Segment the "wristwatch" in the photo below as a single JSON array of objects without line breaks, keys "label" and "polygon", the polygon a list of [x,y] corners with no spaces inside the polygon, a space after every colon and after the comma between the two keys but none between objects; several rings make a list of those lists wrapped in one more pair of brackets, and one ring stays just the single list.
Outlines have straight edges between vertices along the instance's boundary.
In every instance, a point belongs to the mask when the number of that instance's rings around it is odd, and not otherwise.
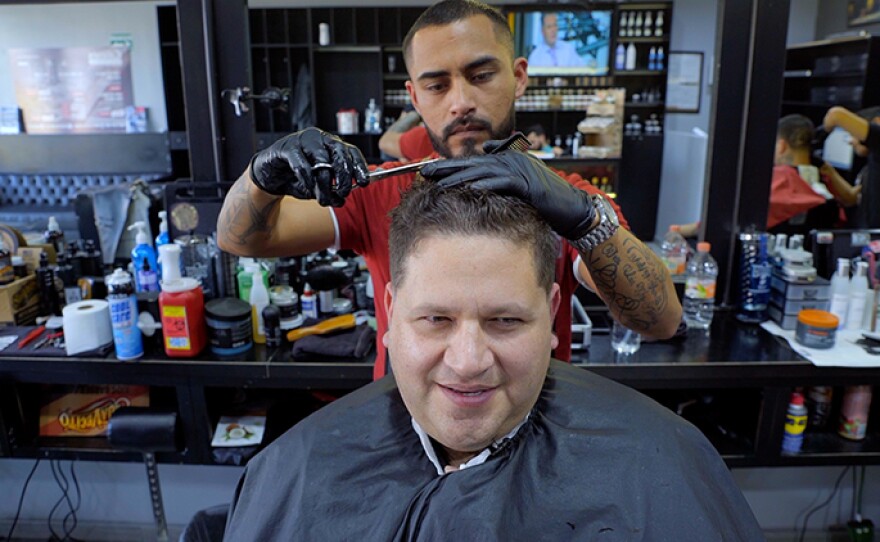
[{"label": "wristwatch", "polygon": [[599,223],[581,238],[569,241],[579,252],[589,252],[612,237],[619,227],[619,220],[617,215],[610,203],[606,198],[598,194],[591,195],[592,202],[596,211],[599,216]]}]

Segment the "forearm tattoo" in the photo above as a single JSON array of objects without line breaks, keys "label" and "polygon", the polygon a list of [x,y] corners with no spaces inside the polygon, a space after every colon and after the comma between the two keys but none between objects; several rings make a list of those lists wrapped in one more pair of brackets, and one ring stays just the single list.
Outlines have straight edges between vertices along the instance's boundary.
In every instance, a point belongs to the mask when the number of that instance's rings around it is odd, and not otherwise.
[{"label": "forearm tattoo", "polygon": [[249,194],[249,188],[250,182],[246,179],[240,179],[231,188],[227,195],[218,220],[220,227],[217,231],[222,231],[225,238],[233,244],[244,246],[255,241],[254,235],[262,234],[266,239],[271,235],[279,215],[281,198],[275,198],[262,206],[258,206],[254,203]]},{"label": "forearm tattoo", "polygon": [[630,237],[625,237],[620,244],[605,243],[589,254],[588,264],[591,274],[602,297],[608,301],[610,309],[615,318],[625,325],[637,331],[647,331],[659,322],[669,303],[664,271],[661,263],[647,246]]}]

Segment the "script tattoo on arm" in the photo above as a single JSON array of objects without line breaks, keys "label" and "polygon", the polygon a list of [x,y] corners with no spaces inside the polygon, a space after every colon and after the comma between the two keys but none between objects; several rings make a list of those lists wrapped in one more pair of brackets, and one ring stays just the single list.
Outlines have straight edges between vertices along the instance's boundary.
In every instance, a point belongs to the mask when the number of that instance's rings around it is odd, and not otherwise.
[{"label": "script tattoo on arm", "polygon": [[269,201],[256,203],[249,190],[260,190],[253,186],[249,179],[242,177],[232,186],[225,199],[218,221],[218,230],[232,245],[245,246],[256,241],[256,235],[262,235],[264,240],[268,239],[271,235],[279,215],[281,198],[267,195],[263,196]]},{"label": "script tattoo on arm", "polygon": [[629,234],[625,234],[617,243],[610,240],[591,252],[586,260],[591,274],[600,294],[606,301],[614,317],[628,327],[640,332],[648,331],[659,322],[669,302],[665,285],[665,275],[662,264],[650,249]]}]

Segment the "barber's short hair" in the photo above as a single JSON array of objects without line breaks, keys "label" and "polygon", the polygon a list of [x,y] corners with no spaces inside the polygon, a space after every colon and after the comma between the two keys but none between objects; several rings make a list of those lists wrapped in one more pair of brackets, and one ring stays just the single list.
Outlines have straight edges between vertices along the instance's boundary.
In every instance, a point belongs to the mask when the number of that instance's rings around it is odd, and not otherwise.
[{"label": "barber's short hair", "polygon": [[418,249],[421,242],[430,237],[465,236],[488,236],[511,242],[516,246],[525,246],[531,249],[539,285],[549,292],[554,282],[556,256],[559,249],[559,241],[550,228],[540,217],[532,206],[515,197],[463,187],[443,188],[432,182],[416,182],[402,197],[400,204],[390,212],[391,219],[389,243],[391,283],[396,290],[405,280],[407,258]]},{"label": "barber's short hair", "polygon": [[423,28],[434,26],[443,26],[478,15],[486,16],[492,22],[495,32],[496,39],[509,51],[512,59],[514,49],[512,32],[506,18],[498,9],[482,2],[474,0],[443,0],[426,9],[413,24],[404,38],[403,45],[404,61],[409,66],[411,58],[411,43],[416,33]]},{"label": "barber's short hair", "polygon": [[790,146],[795,149],[811,149],[811,142],[814,137],[814,124],[806,117],[799,114],[792,114],[781,118],[778,123],[777,134],[777,138],[781,138]]}]

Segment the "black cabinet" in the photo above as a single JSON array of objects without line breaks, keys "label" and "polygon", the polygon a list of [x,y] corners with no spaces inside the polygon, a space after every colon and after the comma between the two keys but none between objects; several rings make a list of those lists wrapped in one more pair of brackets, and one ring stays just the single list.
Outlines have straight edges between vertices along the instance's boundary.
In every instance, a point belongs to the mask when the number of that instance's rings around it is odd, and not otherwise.
[{"label": "black cabinet", "polygon": [[657,203],[659,196],[663,147],[663,137],[659,135],[642,135],[638,136],[625,136],[623,142],[623,158],[620,163],[619,182],[620,187],[617,199],[629,223],[632,232],[640,239],[653,239],[656,227]]}]

